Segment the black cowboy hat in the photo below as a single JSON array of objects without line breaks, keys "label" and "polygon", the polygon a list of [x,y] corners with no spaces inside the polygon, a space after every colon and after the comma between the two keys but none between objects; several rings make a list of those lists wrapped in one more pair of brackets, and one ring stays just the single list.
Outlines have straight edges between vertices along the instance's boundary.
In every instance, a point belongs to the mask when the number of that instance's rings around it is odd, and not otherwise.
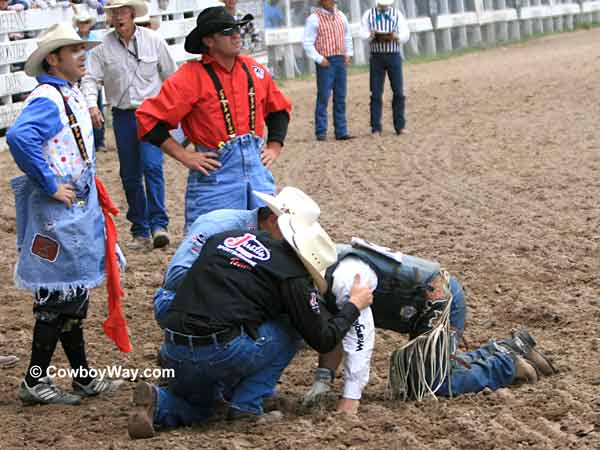
[{"label": "black cowboy hat", "polygon": [[236,21],[234,17],[228,13],[225,7],[211,7],[203,10],[197,17],[197,25],[186,37],[184,47],[185,51],[192,54],[201,54],[207,52],[208,48],[202,43],[202,38],[236,26],[242,26],[255,19],[251,14],[247,14],[240,20]]}]

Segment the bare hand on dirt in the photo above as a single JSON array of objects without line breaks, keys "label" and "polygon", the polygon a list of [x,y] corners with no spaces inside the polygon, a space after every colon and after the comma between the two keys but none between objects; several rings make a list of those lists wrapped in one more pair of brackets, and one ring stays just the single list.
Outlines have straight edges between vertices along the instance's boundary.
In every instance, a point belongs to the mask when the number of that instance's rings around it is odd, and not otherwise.
[{"label": "bare hand on dirt", "polygon": [[266,168],[270,168],[275,161],[280,155],[282,150],[282,146],[280,142],[272,141],[266,144],[262,151],[261,156],[261,160],[263,164]]},{"label": "bare hand on dirt", "polygon": [[371,305],[373,300],[372,289],[365,285],[361,285],[360,274],[355,274],[353,285],[350,294],[350,303],[353,303],[360,311]]},{"label": "bare hand on dirt", "polygon": [[330,66],[328,59],[324,57],[322,61],[318,64],[322,67],[329,67],[329,64]]},{"label": "bare hand on dirt", "polygon": [[104,122],[104,118],[102,114],[102,113],[98,107],[90,107],[89,110],[92,121],[93,127],[97,129],[101,129]]},{"label": "bare hand on dirt", "polygon": [[214,158],[218,158],[218,154],[214,152],[204,152],[186,151],[182,154],[181,163],[190,170],[200,171],[204,176],[209,176],[209,171],[215,171],[221,167],[221,163]]},{"label": "bare hand on dirt", "polygon": [[73,186],[69,184],[59,184],[56,192],[51,196],[56,200],[57,200],[66,204],[69,209],[72,206],[76,198],[76,194]]}]

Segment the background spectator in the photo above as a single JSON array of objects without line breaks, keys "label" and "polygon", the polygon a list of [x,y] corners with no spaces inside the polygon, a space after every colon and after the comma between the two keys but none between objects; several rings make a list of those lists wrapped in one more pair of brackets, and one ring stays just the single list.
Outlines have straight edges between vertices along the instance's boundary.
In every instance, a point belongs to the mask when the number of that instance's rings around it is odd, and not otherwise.
[{"label": "background spectator", "polygon": [[264,12],[263,10],[264,18],[265,28],[274,28],[283,27],[285,24],[285,16],[283,10],[279,4],[278,0],[267,0],[264,4]]},{"label": "background spectator", "polygon": [[[103,33],[97,30],[92,30],[93,25],[95,24],[96,20],[90,13],[88,9],[85,5],[72,5],[75,12],[73,20],[73,24],[80,37],[85,40],[96,41],[102,41]],[[102,127],[93,129],[94,135],[94,142],[96,151],[106,151],[105,138],[105,126],[103,122]],[[100,111],[104,111],[102,88],[98,88],[98,96],[97,105]],[[90,50],[87,50],[86,65],[89,71]]]}]

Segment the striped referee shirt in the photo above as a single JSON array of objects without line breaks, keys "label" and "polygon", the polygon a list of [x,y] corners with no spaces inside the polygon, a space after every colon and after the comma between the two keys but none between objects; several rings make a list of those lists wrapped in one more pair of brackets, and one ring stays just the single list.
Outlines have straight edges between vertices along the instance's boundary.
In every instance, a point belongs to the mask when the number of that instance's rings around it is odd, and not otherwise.
[{"label": "striped referee shirt", "polygon": [[[410,35],[410,31],[406,20],[401,11],[393,7],[389,7],[384,10],[375,7],[366,11],[361,19],[360,36],[362,39],[369,40],[371,53],[402,53],[402,44],[408,41]],[[370,36],[372,31],[383,33],[395,33],[395,39],[387,42],[378,42]]]}]

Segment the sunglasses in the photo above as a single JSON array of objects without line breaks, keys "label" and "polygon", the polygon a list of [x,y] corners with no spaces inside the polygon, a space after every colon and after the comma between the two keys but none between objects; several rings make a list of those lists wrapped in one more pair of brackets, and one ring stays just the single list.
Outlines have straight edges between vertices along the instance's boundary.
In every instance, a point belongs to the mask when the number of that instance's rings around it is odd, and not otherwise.
[{"label": "sunglasses", "polygon": [[236,26],[225,29],[218,33],[224,36],[232,36],[235,34],[240,34],[241,32],[241,27],[238,25],[236,25]]}]

